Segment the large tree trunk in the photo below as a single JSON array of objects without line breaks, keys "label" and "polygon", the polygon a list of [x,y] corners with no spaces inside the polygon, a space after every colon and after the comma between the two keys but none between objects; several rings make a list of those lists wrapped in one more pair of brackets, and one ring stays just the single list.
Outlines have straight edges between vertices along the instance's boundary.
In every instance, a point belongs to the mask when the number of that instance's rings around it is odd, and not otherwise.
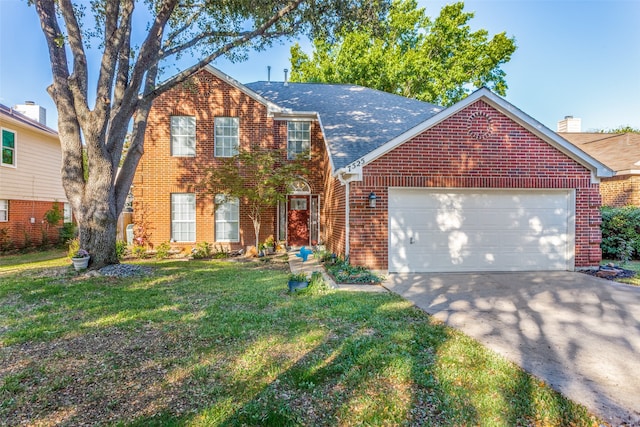
[{"label": "large tree trunk", "polygon": [[79,224],[80,245],[91,254],[90,265],[90,269],[97,269],[107,265],[119,263],[116,252],[116,237],[117,217],[110,216],[100,223],[92,222]]}]

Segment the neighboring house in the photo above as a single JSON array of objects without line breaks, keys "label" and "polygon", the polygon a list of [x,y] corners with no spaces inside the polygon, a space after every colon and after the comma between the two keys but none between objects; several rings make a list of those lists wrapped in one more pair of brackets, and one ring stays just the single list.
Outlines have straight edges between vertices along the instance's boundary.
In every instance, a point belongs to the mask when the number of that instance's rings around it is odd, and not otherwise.
[{"label": "neighboring house", "polygon": [[597,159],[615,172],[615,176],[601,179],[600,192],[603,205],[620,207],[628,205],[640,206],[640,134],[634,133],[598,133],[562,132],[558,134],[592,157]]},{"label": "neighboring house", "polygon": [[[2,149],[2,158],[0,164],[0,250],[12,249],[41,244],[43,240],[55,243],[58,237],[57,227],[52,227],[44,220],[46,212],[52,208],[55,202],[59,203],[60,210],[64,212],[65,221],[71,222],[71,209],[62,186],[61,171],[62,157],[58,133],[36,119],[28,117],[12,108],[0,104],[0,125]],[[34,106],[27,103],[28,108]]]},{"label": "neighboring house", "polygon": [[134,220],[154,245],[170,240],[189,249],[202,241],[237,248],[253,244],[253,229],[242,201],[235,201],[214,209],[214,198],[198,191],[203,169],[215,165],[219,157],[233,155],[237,146],[261,145],[287,148],[292,154],[310,148],[309,177],[299,179],[287,190],[287,202],[270,211],[263,221],[261,241],[270,234],[292,246],[309,245],[317,241],[354,263],[392,272],[566,270],[596,265],[601,260],[598,179],[613,175],[608,168],[487,89],[478,90],[459,103],[445,109],[427,103],[353,85],[259,82],[243,85],[213,67],[206,67],[189,80],[157,98],[148,120],[144,155],[134,181]]}]

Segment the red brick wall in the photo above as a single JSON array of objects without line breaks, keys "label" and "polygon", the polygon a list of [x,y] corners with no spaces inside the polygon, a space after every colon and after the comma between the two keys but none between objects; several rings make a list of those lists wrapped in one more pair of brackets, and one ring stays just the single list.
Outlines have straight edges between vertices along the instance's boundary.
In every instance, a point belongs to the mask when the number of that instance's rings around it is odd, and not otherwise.
[{"label": "red brick wall", "polygon": [[[600,199],[598,185],[590,182],[590,171],[560,152],[482,101],[478,101],[470,106],[364,167],[362,182],[353,182],[351,189],[350,256],[352,263],[382,269],[388,268],[388,216],[388,187],[532,188],[576,188],[576,242],[575,261],[576,267],[596,265],[600,260]],[[476,139],[479,115],[483,121],[489,120],[492,133]],[[367,208],[367,196],[373,190],[377,196],[377,209]]]},{"label": "red brick wall", "polygon": [[[264,147],[286,149],[287,137],[287,122],[275,120],[267,115],[267,108],[238,89],[217,78],[206,70],[202,70],[186,83],[180,84],[165,93],[155,100],[149,116],[145,140],[145,152],[136,173],[134,181],[134,222],[139,227],[143,227],[152,247],[171,239],[171,193],[187,192],[196,194],[196,242],[181,244],[187,250],[201,242],[215,243],[213,197],[196,188],[203,176],[203,171],[218,164],[219,160],[214,157],[214,117],[239,117],[240,145],[245,148],[257,143]],[[193,115],[196,119],[196,157],[172,157],[170,142],[170,119],[172,115]],[[312,122],[312,159],[307,166],[310,172],[309,183],[314,194],[321,189],[324,176],[318,172],[317,162],[323,158],[324,147],[318,122]],[[241,201],[240,212],[240,243],[220,244],[235,249],[255,244],[255,236],[252,222],[248,215],[248,206]],[[276,236],[276,207],[263,214],[260,233],[260,242],[270,235]]]},{"label": "red brick wall", "polygon": [[631,205],[640,206],[640,176],[628,175],[624,175],[603,179],[600,185],[600,192],[602,199],[602,204],[606,206],[621,207]]},{"label": "red brick wall", "polygon": [[[58,227],[62,227],[62,219],[57,226],[49,226],[45,219],[45,213],[52,208],[55,202],[36,201],[24,200],[9,200],[9,211],[8,222],[0,222],[0,250],[5,249],[9,250],[14,249],[19,249],[41,245],[45,236],[46,243],[53,244],[58,242],[59,234]],[[62,215],[63,210],[63,203],[58,203]],[[35,219],[35,224],[30,222],[31,217]]]}]

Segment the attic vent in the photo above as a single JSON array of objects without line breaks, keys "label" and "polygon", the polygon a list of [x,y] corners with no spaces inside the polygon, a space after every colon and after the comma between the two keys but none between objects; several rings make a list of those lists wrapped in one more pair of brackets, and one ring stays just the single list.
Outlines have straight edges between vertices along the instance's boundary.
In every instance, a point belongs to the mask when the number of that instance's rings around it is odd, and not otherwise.
[{"label": "attic vent", "polygon": [[284,71],[284,84],[285,86],[288,85],[288,79],[287,81],[288,72],[289,70],[285,68]]}]

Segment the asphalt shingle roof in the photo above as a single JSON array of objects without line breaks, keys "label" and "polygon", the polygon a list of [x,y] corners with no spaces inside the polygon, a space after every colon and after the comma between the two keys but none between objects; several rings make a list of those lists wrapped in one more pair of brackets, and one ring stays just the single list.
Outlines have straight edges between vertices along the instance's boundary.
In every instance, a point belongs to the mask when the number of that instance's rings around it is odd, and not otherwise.
[{"label": "asphalt shingle roof", "polygon": [[557,133],[562,137],[607,166],[617,172],[633,170],[640,170],[640,134],[630,133],[615,134],[605,133]]},{"label": "asphalt shingle roof", "polygon": [[244,85],[251,90],[279,107],[299,112],[316,112],[320,117],[328,147],[336,169],[340,169],[435,115],[444,109],[435,105],[355,85],[310,83],[289,83],[260,81]]}]

